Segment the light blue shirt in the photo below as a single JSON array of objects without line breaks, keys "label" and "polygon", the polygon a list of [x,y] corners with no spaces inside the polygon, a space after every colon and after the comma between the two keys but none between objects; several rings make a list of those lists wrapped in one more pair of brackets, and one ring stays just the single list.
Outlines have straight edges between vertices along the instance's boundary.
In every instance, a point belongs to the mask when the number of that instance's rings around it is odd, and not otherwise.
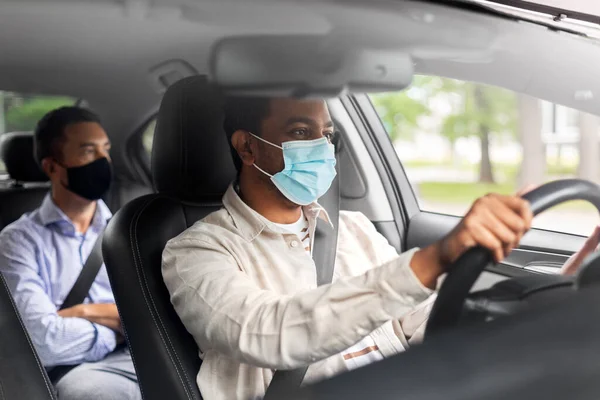
[{"label": "light blue shirt", "polygon": [[[0,232],[0,269],[11,291],[18,309],[44,366],[68,365],[101,360],[116,347],[116,335],[111,329],[80,318],[63,318],[56,313],[77,279],[87,258],[91,252],[98,236],[104,229],[112,214],[103,202],[99,201],[90,227],[85,234],[78,233],[73,223],[54,203],[51,196],[47,194],[40,208],[23,216]],[[103,265],[89,292],[86,303],[115,303],[105,266]]]}]

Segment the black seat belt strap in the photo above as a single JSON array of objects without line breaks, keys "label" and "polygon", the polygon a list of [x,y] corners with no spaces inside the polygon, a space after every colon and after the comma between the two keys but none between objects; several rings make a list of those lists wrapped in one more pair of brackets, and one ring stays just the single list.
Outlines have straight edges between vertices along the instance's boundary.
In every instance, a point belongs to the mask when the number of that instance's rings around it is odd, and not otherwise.
[{"label": "black seat belt strap", "polygon": [[[95,280],[100,269],[103,264],[102,249],[102,245],[103,231],[98,237],[90,254],[85,262],[77,279],[60,308],[62,310],[83,303],[89,292],[93,283]],[[78,365],[60,365],[47,370],[48,375],[52,383],[55,384],[71,370]]]},{"label": "black seat belt strap", "polygon": [[83,303],[88,294],[93,283],[103,263],[101,244],[102,246],[103,231],[98,237],[91,252],[83,266],[81,271],[75,283],[66,297],[60,308],[60,310],[68,308]]}]

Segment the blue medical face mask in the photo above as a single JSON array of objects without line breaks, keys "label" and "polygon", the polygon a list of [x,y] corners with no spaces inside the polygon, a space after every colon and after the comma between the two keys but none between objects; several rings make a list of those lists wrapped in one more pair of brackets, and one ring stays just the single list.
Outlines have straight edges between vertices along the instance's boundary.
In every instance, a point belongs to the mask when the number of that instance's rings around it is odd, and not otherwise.
[{"label": "blue medical face mask", "polygon": [[263,170],[255,164],[254,165],[258,170],[268,176],[282,194],[292,202],[299,205],[309,205],[325,194],[330,187],[336,175],[335,165],[336,161],[334,147],[326,138],[311,140],[288,141],[279,146],[250,133],[254,137],[266,143],[283,151],[284,167],[282,171],[272,175]]}]

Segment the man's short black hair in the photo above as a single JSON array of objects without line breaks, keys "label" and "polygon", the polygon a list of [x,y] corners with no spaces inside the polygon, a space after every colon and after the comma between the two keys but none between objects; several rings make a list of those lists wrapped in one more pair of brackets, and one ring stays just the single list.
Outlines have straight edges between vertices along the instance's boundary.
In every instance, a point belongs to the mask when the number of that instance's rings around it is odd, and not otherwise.
[{"label": "man's short black hair", "polygon": [[231,140],[234,133],[238,130],[243,130],[251,132],[257,136],[261,136],[261,122],[268,116],[270,109],[270,98],[245,97],[231,97],[226,99],[225,104],[225,112],[224,127],[230,147],[233,160],[238,173],[242,170],[242,161],[238,155],[236,150],[232,145]]},{"label": "man's short black hair", "polygon": [[72,106],[66,106],[48,112],[37,124],[34,135],[34,156],[40,167],[43,159],[48,157],[59,158],[61,157],[59,146],[64,137],[63,136],[65,129],[68,125],[85,122],[94,122],[100,124],[100,119],[96,114],[89,110],[80,107]]}]

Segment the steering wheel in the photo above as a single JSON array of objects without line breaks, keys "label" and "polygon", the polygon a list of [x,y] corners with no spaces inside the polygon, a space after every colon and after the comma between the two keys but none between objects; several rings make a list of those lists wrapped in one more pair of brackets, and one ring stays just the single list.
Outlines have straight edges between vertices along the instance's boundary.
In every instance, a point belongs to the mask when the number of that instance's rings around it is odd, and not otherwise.
[{"label": "steering wheel", "polygon": [[[457,325],[460,319],[466,300],[473,285],[488,264],[492,263],[492,254],[487,249],[478,246],[470,249],[463,254],[449,267],[447,275],[439,291],[428,320],[425,332],[426,339],[431,336]],[[593,204],[600,213],[600,186],[588,181],[576,179],[566,179],[548,183],[524,195],[523,198],[529,201],[534,216],[556,205],[573,200],[584,200]]]}]

